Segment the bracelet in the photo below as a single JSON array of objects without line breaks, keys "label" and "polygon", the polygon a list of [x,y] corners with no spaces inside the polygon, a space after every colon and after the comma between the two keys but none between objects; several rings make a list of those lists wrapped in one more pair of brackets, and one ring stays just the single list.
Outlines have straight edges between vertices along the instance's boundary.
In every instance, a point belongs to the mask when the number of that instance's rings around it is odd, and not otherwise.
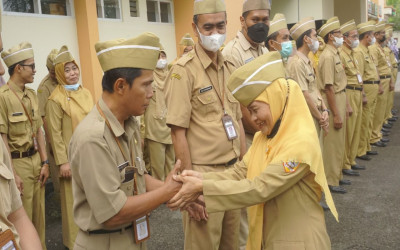
[{"label": "bracelet", "polygon": [[41,166],[46,165],[46,164],[49,165],[49,161],[47,160],[41,162]]},{"label": "bracelet", "polygon": [[322,112],[326,111],[326,113],[327,111],[329,115],[330,111],[329,109],[323,109]]}]

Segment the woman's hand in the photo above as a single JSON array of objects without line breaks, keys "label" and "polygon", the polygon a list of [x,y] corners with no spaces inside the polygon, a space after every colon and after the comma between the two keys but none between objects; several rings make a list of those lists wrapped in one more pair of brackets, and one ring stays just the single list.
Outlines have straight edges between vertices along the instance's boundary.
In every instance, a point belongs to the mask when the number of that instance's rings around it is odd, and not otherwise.
[{"label": "woman's hand", "polygon": [[175,210],[179,208],[184,208],[190,203],[196,201],[202,192],[203,185],[202,184],[202,174],[194,171],[185,171],[181,175],[177,175],[173,176],[175,181],[183,183],[183,185],[179,192],[169,201],[167,205],[170,209]]}]

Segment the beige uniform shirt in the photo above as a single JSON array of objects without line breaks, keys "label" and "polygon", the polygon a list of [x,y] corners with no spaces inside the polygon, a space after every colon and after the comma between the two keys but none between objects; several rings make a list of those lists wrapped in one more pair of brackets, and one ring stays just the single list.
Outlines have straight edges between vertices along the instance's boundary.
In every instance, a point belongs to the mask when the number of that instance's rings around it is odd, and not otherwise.
[{"label": "beige uniform shirt", "polygon": [[[153,91],[154,93],[149,105],[144,115],[145,133],[145,138],[161,143],[166,144],[172,144],[171,134],[171,130],[166,124],[166,120],[167,110],[165,102],[165,98],[164,89],[165,83],[159,77],[155,75],[153,85]],[[155,69],[154,74],[159,74],[157,75],[165,74],[165,77],[168,72],[160,69]]]},{"label": "beige uniform shirt", "polygon": [[376,66],[374,63],[373,59],[370,55],[368,48],[361,44],[355,49],[354,50],[354,57],[358,62],[359,70],[362,76],[363,81],[379,81],[379,77]]},{"label": "beige uniform shirt", "polygon": [[[238,102],[229,91],[226,85],[233,68],[229,68],[228,62],[224,61],[222,54],[218,51],[218,64],[216,68],[211,60],[200,45],[196,44],[194,49],[187,55],[179,60],[172,68],[166,80],[166,99],[168,111],[166,123],[187,129],[186,136],[191,155],[192,163],[197,165],[224,164],[235,158],[240,157],[239,124],[238,122],[241,118],[241,110]],[[220,100],[223,100],[226,113],[232,117],[234,127],[238,136],[236,139],[229,141],[222,122],[222,118],[224,114],[223,108]]]},{"label": "beige uniform shirt", "polygon": [[330,241],[327,233],[325,224],[324,213],[319,204],[321,196],[321,187],[314,181],[315,176],[309,169],[308,164],[300,164],[299,168],[294,172],[289,174],[285,172],[281,164],[271,164],[263,170],[261,174],[252,180],[246,179],[247,167],[242,161],[231,169],[224,172],[216,173],[203,173],[203,192],[208,213],[217,212],[224,210],[231,210],[258,204],[264,202],[263,240],[262,245],[262,249],[268,250],[281,249],[330,249]]},{"label": "beige uniform shirt", "polygon": [[[117,214],[122,208],[127,200],[127,196],[133,196],[133,180],[125,183],[125,169],[121,170],[117,167],[126,162],[114,138],[113,133],[119,140],[125,153],[131,163],[136,161],[132,161],[131,156],[142,158],[141,145],[139,131],[139,126],[137,120],[133,117],[126,119],[124,129],[101,98],[98,103],[104,114],[110,123],[112,131],[107,126],[104,119],[95,106],[92,110],[78,126],[75,130],[70,142],[69,151],[69,157],[72,173],[72,181],[74,201],[73,211],[76,224],[83,231],[91,231],[101,229],[106,229],[103,223]],[[145,193],[145,181],[144,176],[137,175],[137,183],[139,194]],[[131,224],[126,224],[117,228],[125,228]],[[135,156],[135,150],[139,154]],[[103,237],[109,237],[106,233]],[[141,167],[144,169],[144,163]]]},{"label": "beige uniform shirt", "polygon": [[4,232],[6,229],[11,229],[18,244],[19,240],[18,234],[14,226],[8,219],[9,215],[14,212],[18,209],[22,207],[22,203],[20,198],[20,194],[17,188],[14,180],[14,176],[11,167],[11,163],[7,149],[2,139],[0,139],[0,191],[1,195],[0,202],[0,226]]},{"label": "beige uniform shirt", "polygon": [[394,54],[390,48],[386,47],[384,48],[384,52],[387,58],[389,58],[390,63],[392,67],[392,69],[395,68],[397,68],[397,61]]},{"label": "beige uniform shirt", "polygon": [[236,37],[227,44],[223,50],[222,53],[225,59],[233,64],[237,68],[238,68],[260,56],[268,52],[268,50],[262,45],[260,45],[256,48],[253,47],[245,37],[241,31],[238,31]]},{"label": "beige uniform shirt", "polygon": [[321,90],[325,90],[325,85],[332,85],[336,94],[344,90],[347,84],[347,80],[343,64],[341,62],[338,50],[327,43],[326,47],[319,57],[318,70],[319,74],[319,78]]},{"label": "beige uniform shirt", "polygon": [[391,64],[389,60],[389,58],[387,58],[381,46],[377,43],[374,44],[368,47],[369,50],[375,64],[378,70],[379,75],[382,76],[390,75],[392,74],[391,69]]},{"label": "beige uniform shirt", "polygon": [[290,78],[291,78],[297,82],[302,90],[303,91],[308,91],[313,101],[317,108],[321,110],[322,100],[320,96],[319,91],[316,85],[316,78],[312,64],[308,57],[301,52],[297,51],[295,55],[289,59],[288,64],[286,68]]},{"label": "beige uniform shirt", "polygon": [[37,94],[39,102],[39,108],[40,114],[43,118],[46,114],[46,110],[45,107],[49,97],[53,91],[56,87],[57,86],[57,82],[53,81],[50,76],[49,73],[42,81],[39,86],[37,90]]},{"label": "beige uniform shirt", "polygon": [[[9,147],[11,152],[17,151],[24,152],[28,151],[34,146],[33,143],[32,134],[37,132],[38,128],[42,127],[42,120],[39,113],[39,108],[37,96],[33,90],[25,86],[23,91],[9,79],[8,84],[10,85],[5,85],[0,88],[0,133],[7,134]],[[33,123],[32,127],[28,117],[25,112],[20,100],[23,102]],[[18,97],[10,90],[10,86],[14,90]]]},{"label": "beige uniform shirt", "polygon": [[363,84],[361,74],[359,70],[359,63],[357,59],[354,56],[353,50],[349,49],[344,44],[339,50],[340,59],[341,59],[343,66],[344,64],[345,72],[347,77],[348,85],[353,85],[351,86],[357,85],[361,85]]}]

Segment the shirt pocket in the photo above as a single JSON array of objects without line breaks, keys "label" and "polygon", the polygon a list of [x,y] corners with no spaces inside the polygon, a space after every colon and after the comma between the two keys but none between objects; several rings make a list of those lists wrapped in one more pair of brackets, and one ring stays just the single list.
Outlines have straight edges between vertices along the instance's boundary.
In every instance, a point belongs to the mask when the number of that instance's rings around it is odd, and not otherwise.
[{"label": "shirt pocket", "polygon": [[1,195],[0,200],[1,200],[0,204],[0,208],[4,211],[7,216],[11,211],[12,204],[11,203],[11,196],[10,183],[13,179],[13,175],[9,169],[2,163],[0,163],[0,185]]},{"label": "shirt pocket", "polygon": [[15,136],[19,136],[23,135],[27,133],[27,123],[28,117],[22,111],[22,115],[15,116],[11,115],[13,114],[9,115],[9,135],[10,137]]},{"label": "shirt pocket", "polygon": [[200,103],[200,107],[199,108],[202,116],[205,117],[208,122],[214,121],[217,120],[222,117],[221,104],[218,103],[218,98],[215,92],[213,91],[206,91],[208,92],[198,95],[197,97]]},{"label": "shirt pocket", "polygon": [[335,65],[335,69],[336,73],[340,73],[340,72],[344,71],[344,69],[342,63],[338,63]]}]

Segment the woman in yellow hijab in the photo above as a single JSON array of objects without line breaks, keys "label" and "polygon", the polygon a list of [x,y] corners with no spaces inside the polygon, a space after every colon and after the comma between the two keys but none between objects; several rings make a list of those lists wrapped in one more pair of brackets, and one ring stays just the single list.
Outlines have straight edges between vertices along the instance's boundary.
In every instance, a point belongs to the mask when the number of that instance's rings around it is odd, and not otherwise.
[{"label": "woman in yellow hijab", "polygon": [[260,132],[256,133],[251,147],[241,162],[236,164],[234,168],[224,172],[216,173],[200,173],[193,171],[185,171],[180,175],[173,178],[184,183],[182,189],[169,203],[170,208],[184,208],[200,195],[204,195],[206,209],[209,213],[248,207],[249,233],[247,244],[247,250],[302,249],[331,249],[331,244],[326,229],[324,213],[319,203],[322,193],[325,193],[327,203],[333,215],[338,217],[326,180],[318,138],[312,118],[301,90],[296,82],[285,79],[285,70],[279,52],[272,52],[264,55],[236,70],[229,79],[228,87],[238,101],[249,109],[252,118],[259,127]]},{"label": "woman in yellow hijab", "polygon": [[68,50],[67,46],[63,46],[54,60],[56,77],[59,84],[49,97],[46,106],[46,120],[50,136],[51,146],[57,166],[60,166],[60,190],[62,217],[63,244],[70,249],[73,249],[74,243],[78,230],[73,219],[73,202],[71,176],[71,171],[68,159],[68,148],[70,140],[74,130],[82,119],[86,116],[93,106],[93,99],[89,91],[79,84],[80,74],[79,68],[71,54]]}]

